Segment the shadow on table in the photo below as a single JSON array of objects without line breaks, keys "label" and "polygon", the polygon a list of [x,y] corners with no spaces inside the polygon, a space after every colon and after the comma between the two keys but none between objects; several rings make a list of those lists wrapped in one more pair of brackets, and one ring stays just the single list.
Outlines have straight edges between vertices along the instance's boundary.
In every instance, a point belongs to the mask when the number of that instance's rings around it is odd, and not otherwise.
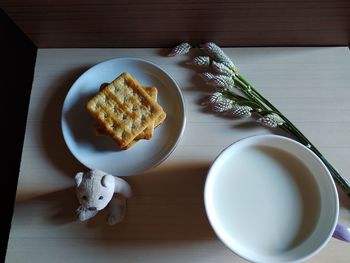
[{"label": "shadow on table", "polygon": [[350,207],[349,196],[347,195],[346,194],[343,189],[340,188],[342,187],[337,184],[337,186],[336,184],[338,192],[339,198],[339,203],[340,207],[350,211]]},{"label": "shadow on table", "polygon": [[128,209],[126,217],[124,221],[118,225],[112,226],[107,225],[105,221],[107,214],[102,215],[98,215],[86,224],[88,230],[99,238],[99,242],[104,243],[114,243],[111,241],[132,240],[159,240],[168,239],[173,240],[204,239],[213,238],[214,236],[206,217],[203,198],[204,183],[209,165],[204,164],[200,165],[157,168],[151,172],[137,176],[127,177],[128,182],[130,183],[134,192],[134,196],[128,201]]},{"label": "shadow on table", "polygon": [[48,95],[47,104],[42,108],[44,109],[43,116],[41,123],[41,141],[43,148],[48,160],[58,169],[64,172],[64,174],[73,176],[78,171],[85,169],[73,156],[68,149],[64,141],[61,130],[61,111],[65,97],[69,89],[76,79],[89,67],[87,66],[68,71],[63,74],[53,81],[50,87],[48,87]]},{"label": "shadow on table", "polygon": [[[126,217],[123,222],[113,226],[108,225],[106,220],[108,212],[106,208],[87,222],[78,222],[75,215],[75,209],[79,206],[73,188],[66,189],[19,202],[16,206],[16,213],[18,220],[30,220],[32,225],[37,223],[31,219],[36,218],[41,226],[54,224],[64,228],[72,229],[72,223],[75,231],[69,235],[73,239],[87,236],[102,245],[128,240],[182,240],[211,239],[215,237],[207,220],[204,205],[203,196],[204,184],[209,164],[188,166],[159,167],[147,173],[125,178],[132,186],[134,196],[127,202],[128,208]],[[30,214],[41,210],[42,218]],[[65,233],[69,230],[61,232]]]},{"label": "shadow on table", "polygon": [[[24,224],[38,225],[42,226],[55,224],[62,225],[70,223],[76,220],[75,211],[78,206],[78,202],[75,196],[75,190],[72,186],[71,188],[64,189],[54,192],[49,193],[44,195],[39,195],[31,198],[23,194],[17,195],[16,206],[16,211],[14,219],[16,225],[16,220],[20,221]],[[40,216],[38,215],[38,211],[40,211]],[[31,222],[25,222],[26,220]]]}]

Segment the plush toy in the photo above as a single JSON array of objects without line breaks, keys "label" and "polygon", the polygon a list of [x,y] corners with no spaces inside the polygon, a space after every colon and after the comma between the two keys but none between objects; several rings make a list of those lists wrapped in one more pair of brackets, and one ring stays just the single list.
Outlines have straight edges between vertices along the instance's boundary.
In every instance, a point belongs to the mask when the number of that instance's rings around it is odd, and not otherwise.
[{"label": "plush toy", "polygon": [[80,204],[79,208],[76,210],[79,220],[84,221],[89,219],[96,215],[99,211],[103,209],[109,204],[108,224],[113,225],[122,221],[125,215],[126,205],[126,199],[131,197],[132,193],[130,186],[125,180],[111,175],[99,170],[92,170],[85,173],[80,172],[76,174],[75,179],[77,188],[76,189],[77,198]]}]

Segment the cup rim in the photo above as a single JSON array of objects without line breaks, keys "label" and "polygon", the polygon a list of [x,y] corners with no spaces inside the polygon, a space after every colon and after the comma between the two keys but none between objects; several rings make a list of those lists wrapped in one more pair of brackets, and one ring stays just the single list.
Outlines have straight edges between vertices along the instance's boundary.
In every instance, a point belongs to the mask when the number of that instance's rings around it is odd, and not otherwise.
[{"label": "cup rim", "polygon": [[307,147],[297,141],[287,137],[271,134],[264,134],[262,135],[256,135],[243,138],[231,144],[221,151],[212,163],[208,171],[204,189],[204,203],[206,212],[209,222],[217,236],[230,250],[242,258],[250,261],[259,262],[255,257],[252,257],[243,253],[233,244],[229,243],[222,235],[221,230],[216,219],[213,216],[213,208],[211,204],[209,191],[212,183],[211,178],[217,174],[213,172],[217,163],[226,153],[240,145],[255,140],[260,141],[265,139],[272,140],[279,140],[294,144],[302,149],[314,159],[316,160],[318,165],[324,170],[324,176],[326,176],[329,182],[328,186],[331,190],[333,202],[334,211],[329,230],[325,235],[326,237],[317,248],[301,257],[283,261],[284,262],[299,262],[307,260],[319,252],[330,240],[337,224],[339,212],[339,202],[338,193],[333,179],[328,169],[319,157]]}]

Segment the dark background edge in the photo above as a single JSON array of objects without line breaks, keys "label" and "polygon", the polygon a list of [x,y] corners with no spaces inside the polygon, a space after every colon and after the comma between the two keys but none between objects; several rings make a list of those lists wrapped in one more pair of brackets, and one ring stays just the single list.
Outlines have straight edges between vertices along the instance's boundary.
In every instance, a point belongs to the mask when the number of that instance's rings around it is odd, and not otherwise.
[{"label": "dark background edge", "polygon": [[3,152],[5,156],[3,163],[1,178],[2,183],[1,198],[3,204],[0,228],[0,262],[5,262],[6,252],[11,224],[21,159],[24,136],[30,95],[32,87],[37,50],[37,48],[32,42],[11,20],[1,8],[0,10],[0,70],[1,68],[0,80],[2,91],[2,97],[0,101],[3,101],[2,108],[2,126]]}]

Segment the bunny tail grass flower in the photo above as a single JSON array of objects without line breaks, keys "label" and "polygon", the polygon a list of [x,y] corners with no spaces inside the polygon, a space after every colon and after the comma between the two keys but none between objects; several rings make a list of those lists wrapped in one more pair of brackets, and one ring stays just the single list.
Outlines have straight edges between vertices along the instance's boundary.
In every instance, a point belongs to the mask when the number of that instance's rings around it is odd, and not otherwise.
[{"label": "bunny tail grass flower", "polygon": [[227,111],[227,114],[232,115],[234,117],[242,118],[246,118],[251,117],[251,113],[253,109],[252,107],[245,105],[242,106],[238,105],[234,105],[232,108]]},{"label": "bunny tail grass flower", "polygon": [[173,47],[172,51],[167,55],[171,57],[172,56],[176,56],[188,53],[192,47],[189,43],[183,42],[185,43],[182,43],[174,48]]},{"label": "bunny tail grass flower", "polygon": [[234,80],[230,77],[225,75],[214,75],[207,83],[210,85],[215,86],[221,89],[225,90],[229,90],[234,88],[235,86]]},{"label": "bunny tail grass flower", "polygon": [[284,124],[285,122],[278,114],[274,113],[270,113],[258,119],[257,122],[261,123],[269,127],[275,128]]},{"label": "bunny tail grass flower", "polygon": [[215,104],[221,101],[224,97],[222,93],[220,92],[214,92],[214,93],[210,95],[206,98],[202,104],[204,106]]},{"label": "bunny tail grass flower", "polygon": [[[329,170],[333,177],[340,185],[346,194],[350,196],[350,182],[345,178],[340,175],[337,171],[310,141],[304,136],[302,132],[265,98],[240,74],[232,61],[219,46],[212,42],[208,42],[200,46],[200,50],[204,51],[207,56],[200,56],[195,58],[193,62],[196,66],[204,67],[208,70],[212,70],[214,73],[208,71],[199,74],[205,82],[217,88],[217,91],[207,98],[205,105],[210,105],[213,111],[230,115],[234,117],[254,117],[259,116],[258,122],[264,125],[275,128],[279,127],[294,137],[294,138],[307,147],[319,157]],[[183,43],[173,49],[169,56],[184,54],[190,51],[191,45],[187,43]]]},{"label": "bunny tail grass flower", "polygon": [[208,72],[204,72],[202,73],[198,73],[198,77],[199,76],[206,82],[208,82],[212,80],[215,76],[213,73]]},{"label": "bunny tail grass flower", "polygon": [[233,108],[235,104],[233,101],[227,98],[222,98],[222,99],[218,101],[213,104],[212,105],[212,110],[215,112],[222,113],[220,112],[225,112]]},{"label": "bunny tail grass flower", "polygon": [[224,75],[228,76],[233,77],[235,73],[234,73],[233,69],[232,71],[229,67],[228,68],[225,64],[214,61],[213,60],[211,65],[213,70],[213,71],[217,73],[218,74]]},{"label": "bunny tail grass flower", "polygon": [[233,69],[235,72],[235,66],[234,64],[228,56],[223,52],[221,48],[214,43],[213,42],[209,42],[202,45],[201,46],[201,47],[204,51],[206,53],[214,60],[218,62],[220,62],[224,64],[228,67]]},{"label": "bunny tail grass flower", "polygon": [[233,100],[226,97],[220,92],[214,92],[214,93],[207,97],[205,101],[201,104],[207,106],[209,106],[214,112],[218,112],[219,113],[229,111],[236,107],[236,102]]},{"label": "bunny tail grass flower", "polygon": [[206,56],[198,56],[196,57],[192,60],[192,64],[198,67],[203,68],[208,68],[210,65],[210,57]]}]

